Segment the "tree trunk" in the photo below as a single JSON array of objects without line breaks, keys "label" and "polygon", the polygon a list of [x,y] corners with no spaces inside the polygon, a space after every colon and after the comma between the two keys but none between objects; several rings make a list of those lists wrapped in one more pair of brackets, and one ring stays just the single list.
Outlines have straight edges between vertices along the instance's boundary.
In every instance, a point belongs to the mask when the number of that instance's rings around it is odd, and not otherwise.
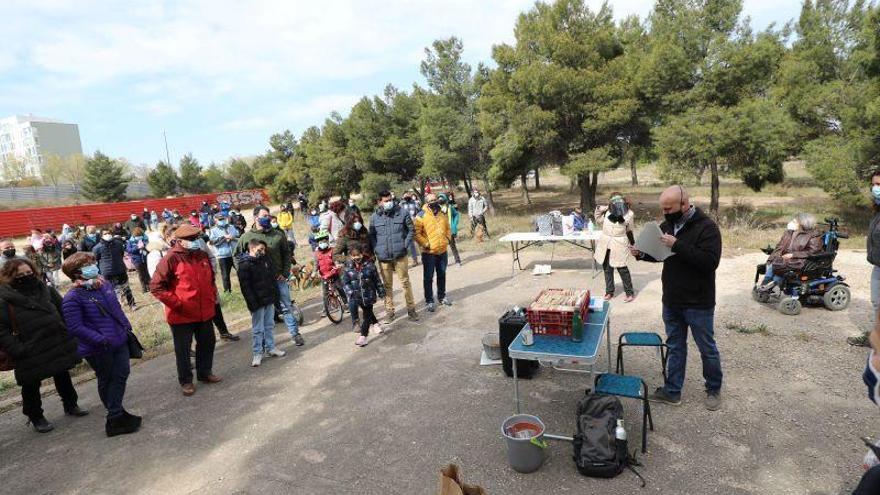
[{"label": "tree trunk", "polygon": [[535,190],[539,190],[540,188],[540,175],[539,168],[535,168]]},{"label": "tree trunk", "polygon": [[589,215],[594,211],[596,204],[595,200],[598,181],[598,172],[592,172],[578,177],[577,182],[580,192],[580,207],[585,214]]},{"label": "tree trunk", "polygon": [[464,187],[468,198],[470,198],[471,197],[473,188],[470,177],[465,173],[463,180]]},{"label": "tree trunk", "polygon": [[631,186],[638,186],[637,164],[637,160],[634,156],[630,158],[631,180]]},{"label": "tree trunk", "polygon": [[717,160],[713,159],[711,163],[711,193],[710,210],[715,217],[718,219],[719,207],[720,184]]},{"label": "tree trunk", "polygon": [[427,185],[428,179],[420,176],[419,181],[419,186],[420,188],[419,192],[420,196],[419,200],[423,202],[424,202],[426,185]]},{"label": "tree trunk", "polygon": [[494,217],[496,213],[494,205],[494,201],[492,191],[488,177],[484,176],[483,178],[483,182],[486,194],[486,197],[488,201],[488,211],[490,216]]},{"label": "tree trunk", "polygon": [[521,174],[522,193],[526,204],[531,204],[530,198],[527,186],[527,175],[525,174]]}]

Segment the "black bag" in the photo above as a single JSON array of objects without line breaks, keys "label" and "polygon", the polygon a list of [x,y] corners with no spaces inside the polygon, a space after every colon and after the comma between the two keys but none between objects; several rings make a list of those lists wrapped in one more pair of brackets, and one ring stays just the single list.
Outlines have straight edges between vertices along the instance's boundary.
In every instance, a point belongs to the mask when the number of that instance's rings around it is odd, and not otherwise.
[{"label": "black bag", "polygon": [[[524,314],[508,310],[499,320],[499,341],[502,358],[502,368],[507,377],[513,377],[512,360],[509,355],[508,348],[513,341],[527,323]],[[516,359],[518,379],[530,379],[534,377],[540,367],[538,361]]]},{"label": "black bag", "polygon": [[645,488],[645,480],[632,466],[640,466],[635,457],[628,454],[626,440],[618,441],[615,435],[617,420],[623,417],[623,409],[620,400],[615,396],[592,393],[587,389],[586,396],[578,403],[577,416],[577,432],[574,436],[574,461],[579,472],[585,476],[599,478],[614,478],[626,468],[633,472],[641,481],[641,486]]},{"label": "black bag", "polygon": [[124,323],[120,321],[101,304],[96,298],[89,296],[90,301],[96,305],[104,317],[109,316],[114,319],[117,323],[128,329],[126,330],[127,336],[127,345],[129,352],[130,359],[143,359],[144,348],[130,327],[127,327]]}]

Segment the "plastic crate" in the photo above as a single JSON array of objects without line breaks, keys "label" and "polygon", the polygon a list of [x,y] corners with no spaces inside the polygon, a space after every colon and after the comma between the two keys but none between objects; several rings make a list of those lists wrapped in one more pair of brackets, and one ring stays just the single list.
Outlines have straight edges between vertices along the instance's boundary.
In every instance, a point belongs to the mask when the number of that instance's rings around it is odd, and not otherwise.
[{"label": "plastic crate", "polygon": [[[534,334],[548,335],[571,336],[575,312],[579,313],[583,323],[588,323],[589,313],[590,290],[581,290],[580,293],[582,297],[581,303],[579,307],[573,307],[569,310],[561,309],[547,310],[549,309],[533,309],[534,301],[526,311],[527,320]],[[535,302],[539,301],[544,295],[554,292],[567,292],[570,290],[562,289],[544,289],[535,300]]]}]

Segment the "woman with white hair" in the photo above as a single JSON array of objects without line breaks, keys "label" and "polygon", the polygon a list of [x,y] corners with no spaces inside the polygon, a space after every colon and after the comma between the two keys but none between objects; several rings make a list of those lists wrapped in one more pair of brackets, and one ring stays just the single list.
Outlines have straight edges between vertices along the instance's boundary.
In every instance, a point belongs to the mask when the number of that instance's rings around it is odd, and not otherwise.
[{"label": "woman with white hair", "polygon": [[771,289],[781,282],[783,278],[782,274],[789,271],[797,271],[802,269],[808,257],[823,252],[823,246],[822,234],[817,228],[817,222],[813,215],[806,213],[798,213],[788,225],[785,233],[768,259],[763,288],[767,290]]}]

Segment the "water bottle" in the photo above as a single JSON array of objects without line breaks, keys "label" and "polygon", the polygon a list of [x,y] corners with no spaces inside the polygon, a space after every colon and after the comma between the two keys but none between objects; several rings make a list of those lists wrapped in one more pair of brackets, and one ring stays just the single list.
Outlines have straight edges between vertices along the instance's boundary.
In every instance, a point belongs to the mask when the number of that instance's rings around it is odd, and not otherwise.
[{"label": "water bottle", "polygon": [[589,233],[592,233],[594,231],[595,227],[591,218],[588,220],[587,229]]},{"label": "water bottle", "polygon": [[618,442],[626,442],[627,438],[627,434],[623,423],[624,423],[623,419],[617,419],[617,425],[615,429],[615,437]]}]

